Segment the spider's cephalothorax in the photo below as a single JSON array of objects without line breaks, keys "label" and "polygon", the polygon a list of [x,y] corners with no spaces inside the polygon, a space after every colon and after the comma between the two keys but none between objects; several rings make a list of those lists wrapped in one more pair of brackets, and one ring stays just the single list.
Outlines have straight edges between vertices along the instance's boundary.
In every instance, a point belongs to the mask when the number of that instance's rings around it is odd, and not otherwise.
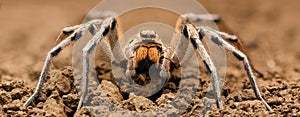
[{"label": "spider's cephalothorax", "polygon": [[[134,64],[136,65],[135,68],[136,74],[147,72],[152,65],[158,66],[159,63],[162,55],[163,55],[162,46],[162,44],[156,41],[158,37],[154,31],[147,30],[145,31],[141,31],[141,34],[140,32],[139,37],[137,37],[140,42],[136,42],[134,45],[134,49],[133,50],[135,57],[135,62]],[[134,66],[131,66],[128,68],[132,70],[132,67],[134,67]]]},{"label": "spider's cephalothorax", "polygon": [[[154,31],[146,30],[139,32],[132,40],[129,44],[124,53],[117,42],[118,42],[118,31],[119,33],[118,22],[115,17],[108,17],[106,18],[93,20],[83,24],[64,28],[61,33],[58,39],[59,43],[54,48],[50,50],[46,58],[44,66],[40,76],[38,84],[36,89],[32,96],[25,102],[24,106],[28,106],[38,95],[41,90],[51,62],[52,58],[59,54],[63,48],[80,39],[85,32],[89,32],[93,35],[92,38],[85,46],[82,50],[83,63],[82,80],[82,89],[81,96],[77,110],[78,111],[81,107],[88,91],[89,61],[89,55],[94,51],[96,46],[100,42],[105,42],[100,45],[106,50],[104,51],[113,62],[123,62],[127,63],[126,74],[128,76],[136,76],[147,73],[153,68],[157,69],[156,72],[160,78],[169,78],[172,70],[172,66],[179,67],[180,61],[174,56],[174,52],[183,51],[176,47],[173,52],[172,48],[163,46],[158,36]],[[219,86],[217,71],[214,64],[202,42],[204,37],[211,40],[215,45],[222,47],[230,52],[238,59],[243,62],[256,97],[261,100],[269,111],[272,110],[263,98],[257,86],[254,75],[252,71],[251,65],[247,57],[240,48],[232,45],[236,45],[240,46],[237,36],[218,31],[209,27],[203,26],[196,27],[191,23],[194,21],[201,21],[205,20],[216,21],[216,17],[212,17],[206,14],[200,15],[191,13],[180,16],[176,24],[176,34],[181,33],[185,36],[188,41],[191,42],[194,48],[203,60],[211,76],[211,82],[213,87],[215,100],[218,108],[223,108],[221,97],[221,90]],[[114,48],[116,49],[118,54],[112,52]],[[181,43],[178,43],[177,47],[181,47]],[[182,58],[179,54],[177,58]]]}]

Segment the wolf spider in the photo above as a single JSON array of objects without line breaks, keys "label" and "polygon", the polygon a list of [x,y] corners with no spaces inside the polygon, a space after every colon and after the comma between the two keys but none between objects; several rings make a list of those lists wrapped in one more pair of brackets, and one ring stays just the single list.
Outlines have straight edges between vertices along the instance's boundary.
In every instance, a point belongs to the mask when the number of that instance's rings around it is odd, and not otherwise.
[{"label": "wolf spider", "polygon": [[[88,91],[89,60],[89,56],[99,42],[103,40],[103,38],[107,38],[110,42],[104,43],[104,46],[109,47],[106,52],[113,63],[118,59],[127,62],[126,76],[134,76],[142,72],[148,72],[142,68],[148,69],[151,66],[143,63],[160,64],[160,77],[166,78],[170,78],[170,64],[180,67],[180,61],[174,57],[174,51],[170,48],[165,46],[159,41],[160,39],[157,33],[152,30],[145,30],[141,31],[133,38],[125,52],[126,57],[124,53],[116,59],[112,51],[111,42],[115,42],[118,40],[118,18],[114,17],[108,17],[106,18],[93,20],[83,24],[63,28],[58,38],[59,42],[57,45],[48,52],[36,89],[29,99],[25,102],[24,107],[28,106],[38,95],[41,90],[50,65],[51,59],[59,54],[64,48],[80,39],[84,34],[86,30],[93,35],[92,38],[85,46],[82,50],[83,57],[82,94],[77,108],[77,112],[80,109]],[[217,77],[217,72],[213,62],[202,42],[204,37],[206,37],[211,40],[214,44],[224,48],[232,53],[238,60],[243,61],[245,69],[250,81],[256,97],[262,101],[266,108],[270,111],[272,110],[261,95],[255,80],[255,77],[252,71],[251,65],[247,57],[240,48],[240,44],[238,40],[237,36],[218,31],[211,28],[203,26],[197,27],[192,24],[190,20],[196,21],[207,20],[216,21],[220,19],[216,18],[209,18],[204,15],[197,15],[192,13],[183,15],[177,20],[176,27],[179,32],[182,33],[201,57],[211,76],[216,103],[218,108],[222,109],[223,107],[221,100],[221,93],[219,83]],[[232,46],[234,45],[238,45],[238,47]]]}]

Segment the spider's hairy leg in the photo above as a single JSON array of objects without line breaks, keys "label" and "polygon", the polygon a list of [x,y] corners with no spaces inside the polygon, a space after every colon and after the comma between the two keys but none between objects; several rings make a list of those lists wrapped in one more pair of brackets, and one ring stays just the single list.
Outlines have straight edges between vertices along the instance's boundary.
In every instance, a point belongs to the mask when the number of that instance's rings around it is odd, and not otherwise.
[{"label": "spider's hairy leg", "polygon": [[[77,107],[77,111],[80,109],[87,94],[88,90],[88,85],[89,67],[89,56],[94,50],[97,44],[105,37],[106,37],[111,34],[112,30],[115,30],[116,28],[116,19],[112,17],[109,17],[104,20],[99,29],[89,42],[88,42],[82,50],[83,62],[83,69],[82,76],[83,74],[82,81],[82,88],[81,97],[79,103]],[[110,54],[110,56],[112,60],[114,58],[112,53],[111,51],[107,52]],[[103,43],[106,44],[108,43]]]},{"label": "spider's hairy leg", "polygon": [[[237,59],[243,61],[244,65],[246,71],[255,94],[257,98],[258,98],[263,102],[266,107],[268,111],[272,111],[272,109],[271,108],[263,98],[262,95],[261,95],[255,80],[255,77],[252,71],[250,62],[249,61],[246,55],[241,51],[236,48],[226,41],[222,39],[222,35],[224,36],[225,33],[219,32],[207,27],[199,27],[201,28],[197,28],[205,33],[198,33],[201,34],[207,34],[212,41],[217,45],[223,47],[227,50],[231,52]],[[231,36],[226,36],[229,37]]]},{"label": "spider's hairy leg", "polygon": [[175,54],[178,58],[180,62],[180,63],[184,63],[188,58],[187,56],[188,56],[193,52],[189,50],[193,50],[189,45],[188,47],[189,42],[185,40],[179,39],[181,38],[180,35],[181,31],[186,23],[196,22],[209,21],[217,23],[219,23],[221,20],[220,16],[216,14],[199,14],[191,13],[187,13],[182,15],[178,18],[178,19],[175,25],[175,29],[176,29],[175,33],[173,36],[172,40],[171,45],[174,45],[176,49],[174,50],[182,50],[180,51],[175,51]]},{"label": "spider's hairy leg", "polygon": [[191,42],[193,46],[197,51],[200,55],[203,60],[203,61],[211,75],[212,85],[213,83],[213,88],[215,92],[215,97],[216,103],[218,108],[222,109],[223,107],[221,99],[221,94],[220,87],[217,74],[216,68],[213,62],[205,48],[202,42],[201,43],[201,39],[204,39],[198,33],[195,27],[191,24],[188,23],[184,25],[182,32],[185,37]]},{"label": "spider's hairy leg", "polygon": [[81,38],[84,33],[84,32],[86,29],[87,28],[94,27],[94,24],[100,23],[102,21],[100,20],[88,22],[87,24],[78,25],[70,27],[67,27],[62,30],[57,40],[58,44],[48,52],[44,65],[41,72],[37,86],[34,92],[31,96],[24,104],[25,107],[29,105],[38,95],[38,94],[42,89],[42,87],[45,81],[45,78],[49,69],[50,64],[53,57],[57,56],[63,49],[72,43],[76,41]]},{"label": "spider's hairy leg", "polygon": [[110,32],[106,37],[108,44],[109,42],[110,50],[106,50],[109,48],[104,48],[104,52],[105,50],[107,54],[109,51],[112,55],[113,53],[113,58],[109,58],[113,61],[111,62],[123,62],[127,59],[126,58],[123,51],[122,52],[122,48],[120,42],[118,40],[119,36],[123,35],[121,34],[120,23],[119,18],[115,18],[111,23],[111,27]]},{"label": "spider's hairy leg", "polygon": [[[92,35],[94,35],[97,29],[97,25],[101,24],[103,20],[102,19],[98,19],[96,20],[92,20],[84,24],[72,26],[67,27],[63,28],[61,32],[57,38],[55,42],[55,45],[61,44],[60,43],[64,40],[68,39],[66,38],[68,37],[75,32],[76,33],[75,31],[80,28],[85,28],[85,30],[81,30],[84,32],[79,34],[77,30],[77,35],[75,36],[79,37],[83,36],[80,34],[83,34],[86,29],[87,28]],[[75,40],[75,38],[73,42],[77,41]]]},{"label": "spider's hairy leg", "polygon": [[[183,15],[181,15],[181,16],[176,23],[177,30],[182,28],[178,28],[184,25],[186,23],[191,22],[195,22],[208,21],[215,22],[221,29],[226,31],[227,32],[232,32],[226,24],[222,21],[220,16],[216,14],[201,14],[187,13]],[[231,35],[226,33],[220,32],[220,35],[224,36],[226,40],[227,41],[235,45],[238,49],[243,50],[242,45],[237,36],[235,35]],[[197,28],[199,27],[195,27]],[[196,29],[198,30],[200,29]]]},{"label": "spider's hairy leg", "polygon": [[179,68],[180,66],[178,58],[174,56],[174,53],[172,49],[170,48],[166,48],[166,50],[164,52],[162,64],[161,66],[160,77],[163,78],[167,79],[167,81],[169,80],[170,76],[170,64],[173,63],[174,63],[176,68]]},{"label": "spider's hairy leg", "polygon": [[135,59],[135,55],[134,54],[136,53],[132,53],[132,50],[131,49],[127,49],[126,52],[127,57],[128,55],[128,63],[126,71],[126,77],[129,78],[135,75],[136,73],[135,69],[133,68],[136,68],[136,64],[134,63],[136,63]]},{"label": "spider's hairy leg", "polygon": [[[239,38],[238,37],[238,36],[226,33],[225,32],[215,31],[215,32],[225,39],[227,42],[231,44],[246,55],[247,55],[247,54],[243,48],[242,44]],[[260,77],[263,77],[264,76],[263,73],[262,73],[253,66],[253,64],[251,64],[251,61],[249,57],[248,60],[250,64],[250,65],[255,73]]]}]

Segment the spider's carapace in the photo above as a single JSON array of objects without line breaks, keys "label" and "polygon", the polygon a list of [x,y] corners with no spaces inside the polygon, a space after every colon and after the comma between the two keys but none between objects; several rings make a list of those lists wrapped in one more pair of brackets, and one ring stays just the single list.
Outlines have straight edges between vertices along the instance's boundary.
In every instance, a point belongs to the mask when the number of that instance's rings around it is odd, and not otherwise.
[{"label": "spider's carapace", "polygon": [[144,30],[146,31],[141,31],[141,33],[139,35],[138,40],[141,42],[137,42],[134,44],[135,46],[133,51],[136,58],[135,59],[135,65],[136,65],[134,69],[135,69],[137,73],[148,72],[149,68],[153,65],[155,64],[157,66],[161,60],[160,61],[162,54],[163,56],[163,50],[162,45],[161,43],[156,41],[158,37],[156,33],[154,31],[148,30]]}]

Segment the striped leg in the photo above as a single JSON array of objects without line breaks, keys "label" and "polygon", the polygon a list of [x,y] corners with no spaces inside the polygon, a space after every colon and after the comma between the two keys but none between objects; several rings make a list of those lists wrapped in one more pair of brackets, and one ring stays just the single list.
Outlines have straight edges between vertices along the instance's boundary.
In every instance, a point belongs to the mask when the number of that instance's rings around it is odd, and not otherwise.
[{"label": "striped leg", "polygon": [[178,68],[180,67],[180,64],[178,58],[177,59],[174,55],[174,53],[171,48],[167,48],[164,53],[163,58],[164,56],[163,61],[161,66],[160,77],[163,78],[168,79],[165,81],[168,81],[170,77],[170,65],[171,63],[175,64],[175,67]]},{"label": "striped leg", "polygon": [[67,27],[62,30],[61,33],[58,38],[57,41],[58,44],[48,52],[42,71],[40,75],[38,83],[36,88],[34,92],[31,96],[24,104],[25,107],[29,105],[38,95],[38,94],[42,89],[42,87],[45,81],[45,78],[49,69],[50,64],[53,57],[57,56],[63,49],[64,48],[81,38],[84,33],[84,31],[88,28],[89,28],[91,32],[95,26],[96,25],[102,22],[102,20],[94,20],[85,24],[73,26],[71,27]]},{"label": "striped leg", "polygon": [[[240,41],[238,37],[238,36],[225,33],[226,32],[215,31],[215,32],[228,42],[235,47],[246,55],[246,54]],[[255,67],[250,63],[252,62],[249,62],[251,67],[252,67],[253,71],[260,77],[263,77],[263,72],[262,74],[259,70],[255,69]],[[200,30],[199,27],[196,29]],[[250,61],[250,58],[247,59]],[[210,30],[212,30],[211,28]]]},{"label": "striped leg", "polygon": [[[111,36],[116,36],[117,33],[112,33],[116,31],[116,19],[112,17],[109,17],[105,19],[97,32],[92,38],[85,46],[82,50],[83,55],[83,71],[82,76],[83,74],[82,81],[82,92],[81,97],[79,103],[77,107],[77,111],[80,109],[88,92],[88,88],[89,64],[89,56],[94,50],[96,46],[99,42],[103,40],[103,38]],[[114,60],[114,55],[112,51],[108,49],[105,49],[106,52],[105,53],[109,55],[113,62]],[[109,46],[108,43],[104,43],[104,45]]]},{"label": "striped leg", "polygon": [[196,28],[192,25],[188,23],[184,25],[183,30],[182,32],[185,37],[191,42],[193,46],[197,51],[203,60],[203,61],[211,75],[212,85],[213,83],[213,88],[215,92],[215,97],[216,103],[218,108],[222,109],[223,107],[221,99],[221,93],[219,84],[218,79],[217,72],[214,64],[208,53],[205,48],[201,40],[203,37],[200,36]]},{"label": "striped leg", "polygon": [[250,62],[249,61],[246,55],[241,51],[227,42],[228,41],[223,40],[221,36],[227,36],[225,37],[234,39],[235,36],[233,35],[229,35],[225,33],[217,31],[214,30],[208,27],[199,27],[198,29],[199,33],[201,31],[203,32],[198,34],[202,34],[202,37],[204,37],[206,33],[206,36],[210,36],[207,38],[210,38],[213,42],[219,46],[223,47],[227,50],[231,52],[237,59],[243,61],[244,65],[246,71],[250,81],[255,94],[257,98],[261,100],[264,104],[266,107],[268,111],[272,111],[271,107],[270,107],[267,103],[262,97],[262,95],[261,95],[255,80],[255,77],[252,71]]}]

